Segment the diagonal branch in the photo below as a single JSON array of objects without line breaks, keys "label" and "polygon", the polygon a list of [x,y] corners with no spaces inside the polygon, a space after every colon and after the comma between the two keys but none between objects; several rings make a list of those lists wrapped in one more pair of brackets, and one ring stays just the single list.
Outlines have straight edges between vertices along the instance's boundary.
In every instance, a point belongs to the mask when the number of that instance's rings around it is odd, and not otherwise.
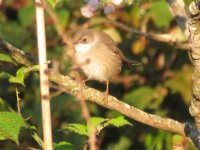
[{"label": "diagonal branch", "polygon": [[147,39],[153,40],[158,42],[167,43],[176,48],[178,48],[182,50],[186,50],[186,51],[191,49],[191,48],[187,41],[181,41],[177,39],[174,35],[170,34],[164,34],[152,33],[148,33],[142,32],[138,30],[136,30],[121,23],[116,21],[110,20],[112,19],[107,18],[113,25],[123,30],[134,34],[139,36],[149,38]]},{"label": "diagonal branch", "polygon": [[[108,103],[106,104],[101,100],[104,98],[104,94],[101,92],[95,89],[84,86],[82,91],[83,93],[84,98],[88,100],[98,104],[109,109],[117,111],[123,114],[128,117],[132,118],[132,119],[150,126],[160,129],[172,132],[177,133],[186,137],[185,131],[185,124],[172,119],[166,118],[162,118],[162,117],[147,113],[127,104],[123,102],[112,96],[108,96]],[[48,73],[49,73],[49,79],[60,86],[66,89],[69,93],[73,95],[77,95],[81,88],[80,84],[68,76],[64,76],[55,71],[51,69],[50,69]],[[20,52],[20,50],[12,46],[8,47],[6,46],[9,45],[6,41],[0,39],[0,51],[4,50],[4,52],[6,52],[11,55],[11,57],[15,58],[16,56],[11,54],[15,54],[15,51],[18,51],[17,55],[20,55],[18,57],[25,59],[28,64],[25,63],[17,60],[18,63],[23,64],[27,66],[30,66],[34,64],[29,60],[26,57],[24,53]]]}]

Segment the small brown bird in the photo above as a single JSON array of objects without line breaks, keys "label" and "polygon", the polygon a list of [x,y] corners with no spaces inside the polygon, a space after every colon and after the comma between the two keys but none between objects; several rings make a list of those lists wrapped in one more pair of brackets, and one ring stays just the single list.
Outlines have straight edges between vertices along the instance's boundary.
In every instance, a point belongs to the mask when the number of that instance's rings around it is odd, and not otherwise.
[{"label": "small brown bird", "polygon": [[141,64],[141,63],[127,59],[120,50],[117,46],[116,44],[110,36],[104,32],[92,29],[82,29],[75,34],[73,38],[73,44],[75,51],[75,57],[78,65],[82,70],[87,77],[89,79],[93,79],[102,82],[106,82],[106,90],[105,92],[108,97],[109,85],[109,80],[113,77],[120,73],[122,65],[124,64],[128,66],[133,65],[137,65]]}]

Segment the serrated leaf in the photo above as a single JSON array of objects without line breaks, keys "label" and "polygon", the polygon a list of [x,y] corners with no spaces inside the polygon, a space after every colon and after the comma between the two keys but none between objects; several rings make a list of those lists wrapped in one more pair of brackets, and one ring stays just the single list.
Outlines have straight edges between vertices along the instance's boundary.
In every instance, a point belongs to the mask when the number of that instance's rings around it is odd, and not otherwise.
[{"label": "serrated leaf", "polygon": [[16,64],[9,55],[8,55],[1,53],[0,54],[0,61],[3,61],[12,63],[16,65]]},{"label": "serrated leaf", "polygon": [[25,86],[24,81],[25,72],[24,72],[26,68],[25,67],[21,67],[23,68],[18,69],[16,75],[17,76],[12,76],[9,78],[9,82],[12,83],[18,83],[24,86]]},{"label": "serrated leaf", "polygon": [[[103,128],[104,128],[109,125],[108,122],[109,119],[107,119],[99,117],[92,117],[90,120],[91,124],[96,128],[97,132],[97,134],[99,134]],[[87,123],[87,130],[89,134],[90,128],[88,124]]]},{"label": "serrated leaf", "polygon": [[13,76],[9,74],[7,74],[10,78],[9,77],[9,82],[12,83],[17,83],[22,85],[25,86],[24,82],[25,74],[32,71],[38,71],[39,69],[39,65],[35,65],[31,67],[21,67],[21,68],[17,70],[16,76]]},{"label": "serrated leaf", "polygon": [[106,120],[105,118],[97,117],[92,117],[90,120],[93,126],[96,127]]},{"label": "serrated leaf", "polygon": [[68,142],[64,141],[54,144],[54,150],[74,150],[74,148],[72,144]]},{"label": "serrated leaf", "polygon": [[6,140],[8,139],[12,140],[18,144],[19,144],[18,137],[20,133],[21,129],[25,128],[27,127],[22,117],[17,114],[18,113],[12,112],[0,112],[0,140]]},{"label": "serrated leaf", "polygon": [[120,126],[128,125],[132,126],[132,125],[128,120],[124,119],[124,116],[119,116],[119,117],[109,120],[108,123],[117,127],[122,127]]},{"label": "serrated leaf", "polygon": [[81,135],[88,136],[87,128],[86,125],[80,124],[67,124],[67,125],[62,128],[64,129],[60,129],[62,130],[60,131],[67,130],[77,133]]}]

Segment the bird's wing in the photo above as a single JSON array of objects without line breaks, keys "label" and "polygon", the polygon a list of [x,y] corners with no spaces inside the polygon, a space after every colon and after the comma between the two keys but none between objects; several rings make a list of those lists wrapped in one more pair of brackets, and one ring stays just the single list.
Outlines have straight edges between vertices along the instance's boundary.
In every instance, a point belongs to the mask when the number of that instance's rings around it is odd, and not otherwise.
[{"label": "bird's wing", "polygon": [[107,45],[108,48],[109,46],[109,50],[112,50],[110,51],[114,53],[114,54],[119,56],[119,59],[120,57],[122,61],[125,65],[126,66],[129,68],[134,65],[142,65],[142,63],[137,61],[131,60],[125,57],[121,50],[117,47],[117,44],[110,36],[103,32],[100,33],[103,34],[104,40],[103,38],[101,42],[102,42]]},{"label": "bird's wing", "polygon": [[109,46],[114,54],[118,55],[121,59],[124,65],[129,68],[132,66],[137,65],[142,65],[142,63],[138,61],[133,60],[126,58],[122,51],[115,45],[111,43],[110,42]]}]

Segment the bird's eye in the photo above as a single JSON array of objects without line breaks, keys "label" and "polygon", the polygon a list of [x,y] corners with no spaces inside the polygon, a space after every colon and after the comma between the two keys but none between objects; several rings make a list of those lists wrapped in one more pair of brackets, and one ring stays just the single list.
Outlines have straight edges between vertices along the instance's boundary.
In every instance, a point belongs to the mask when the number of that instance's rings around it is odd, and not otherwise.
[{"label": "bird's eye", "polygon": [[87,38],[85,36],[82,40],[83,43],[86,43],[87,42]]}]

